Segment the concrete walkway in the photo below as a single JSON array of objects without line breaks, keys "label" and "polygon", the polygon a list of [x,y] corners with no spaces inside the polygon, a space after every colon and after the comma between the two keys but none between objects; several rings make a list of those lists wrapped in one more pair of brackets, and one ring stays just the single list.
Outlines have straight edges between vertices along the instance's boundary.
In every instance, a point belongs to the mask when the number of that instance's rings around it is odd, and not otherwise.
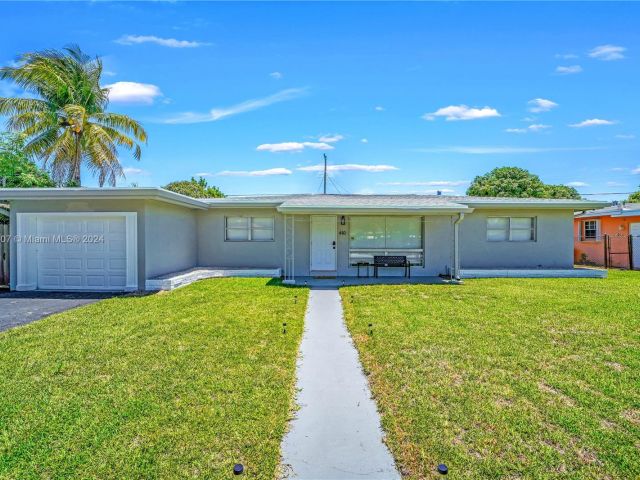
[{"label": "concrete walkway", "polygon": [[301,346],[301,356],[297,370],[299,392],[297,400],[300,407],[282,444],[283,466],[283,478],[313,480],[318,479],[395,479],[400,478],[391,455],[383,442],[379,416],[356,352],[343,320],[342,305],[337,289],[311,289],[305,321],[305,331]]}]

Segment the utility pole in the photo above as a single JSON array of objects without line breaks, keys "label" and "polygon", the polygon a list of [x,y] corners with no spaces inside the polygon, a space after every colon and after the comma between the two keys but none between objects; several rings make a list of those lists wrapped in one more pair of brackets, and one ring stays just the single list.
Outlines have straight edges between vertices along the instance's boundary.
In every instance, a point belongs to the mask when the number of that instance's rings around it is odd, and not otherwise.
[{"label": "utility pole", "polygon": [[323,186],[323,194],[326,194],[327,192],[327,155],[325,154],[323,154],[324,160],[324,167]]}]

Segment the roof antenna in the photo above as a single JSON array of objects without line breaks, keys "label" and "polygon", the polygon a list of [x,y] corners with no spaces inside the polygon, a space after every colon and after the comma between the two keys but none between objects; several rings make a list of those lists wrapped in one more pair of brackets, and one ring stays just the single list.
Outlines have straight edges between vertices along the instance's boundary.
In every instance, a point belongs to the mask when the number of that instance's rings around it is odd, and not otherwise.
[{"label": "roof antenna", "polygon": [[327,190],[327,155],[325,154],[323,154],[324,160],[324,167],[323,186],[323,194],[325,194],[326,196]]}]

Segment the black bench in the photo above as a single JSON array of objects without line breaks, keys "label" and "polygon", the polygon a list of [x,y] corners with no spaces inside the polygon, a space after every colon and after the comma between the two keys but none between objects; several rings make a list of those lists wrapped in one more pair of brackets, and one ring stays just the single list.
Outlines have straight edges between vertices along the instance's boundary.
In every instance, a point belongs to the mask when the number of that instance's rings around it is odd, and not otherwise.
[{"label": "black bench", "polygon": [[406,256],[374,256],[373,267],[374,265],[374,277],[378,279],[378,267],[400,267],[404,268],[404,276],[410,278],[411,274],[410,270],[411,268],[410,262],[408,261]]}]

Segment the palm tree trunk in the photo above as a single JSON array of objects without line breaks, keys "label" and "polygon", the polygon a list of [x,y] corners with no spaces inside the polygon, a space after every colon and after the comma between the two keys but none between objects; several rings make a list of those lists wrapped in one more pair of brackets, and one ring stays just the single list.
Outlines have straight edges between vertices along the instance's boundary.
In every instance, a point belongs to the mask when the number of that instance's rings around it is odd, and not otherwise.
[{"label": "palm tree trunk", "polygon": [[81,187],[81,176],[80,172],[81,160],[80,135],[76,133],[75,149],[73,161],[73,164],[70,181],[74,187]]}]

